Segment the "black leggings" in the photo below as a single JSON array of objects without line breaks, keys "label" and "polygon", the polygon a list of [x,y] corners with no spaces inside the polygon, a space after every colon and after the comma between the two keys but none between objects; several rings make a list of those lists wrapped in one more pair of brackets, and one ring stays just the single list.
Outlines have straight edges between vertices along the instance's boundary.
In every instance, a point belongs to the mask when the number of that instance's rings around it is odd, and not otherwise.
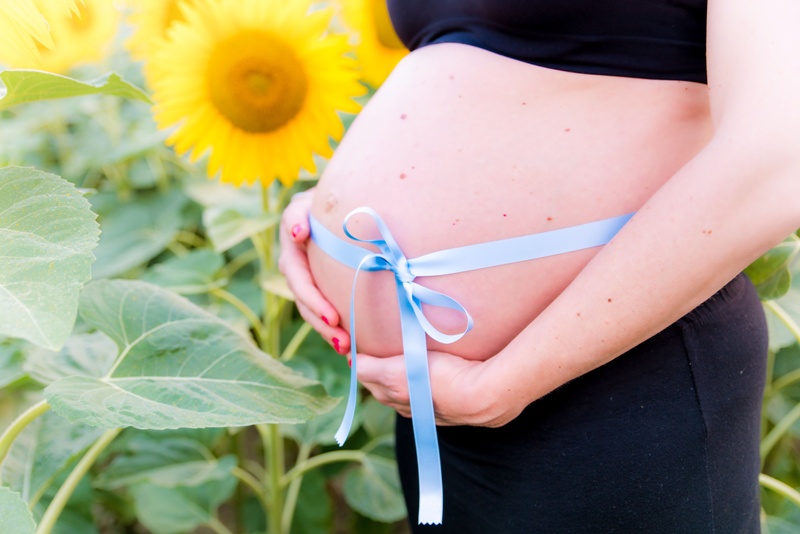
[{"label": "black leggings", "polygon": [[759,429],[767,347],[766,323],[759,300],[750,282],[742,274],[706,302],[657,335],[609,363],[565,385],[527,407],[518,418],[501,428],[438,427],[444,479],[444,513],[442,526],[416,526],[418,492],[413,433],[409,418],[397,418],[397,454],[402,484],[414,533],[492,534],[497,533],[674,533],[723,534],[759,532]]}]

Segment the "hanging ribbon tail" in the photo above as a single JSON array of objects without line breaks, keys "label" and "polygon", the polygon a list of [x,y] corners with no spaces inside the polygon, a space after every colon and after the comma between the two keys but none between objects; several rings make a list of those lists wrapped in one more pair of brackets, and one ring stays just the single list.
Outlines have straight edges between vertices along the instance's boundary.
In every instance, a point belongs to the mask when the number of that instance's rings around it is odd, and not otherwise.
[{"label": "hanging ribbon tail", "polygon": [[386,269],[382,262],[383,258],[379,255],[371,253],[362,257],[357,266],[351,290],[351,295],[349,312],[350,316],[350,352],[351,360],[350,383],[349,391],[346,409],[341,423],[334,437],[339,446],[343,446],[351,430],[358,396],[357,365],[355,306],[355,294],[357,283],[359,273],[365,270]]},{"label": "hanging ribbon tail", "polygon": [[418,467],[420,497],[418,523],[423,524],[441,524],[443,509],[443,489],[440,458],[429,375],[425,331],[417,320],[417,316],[401,282],[397,281],[397,286],[406,370]]}]

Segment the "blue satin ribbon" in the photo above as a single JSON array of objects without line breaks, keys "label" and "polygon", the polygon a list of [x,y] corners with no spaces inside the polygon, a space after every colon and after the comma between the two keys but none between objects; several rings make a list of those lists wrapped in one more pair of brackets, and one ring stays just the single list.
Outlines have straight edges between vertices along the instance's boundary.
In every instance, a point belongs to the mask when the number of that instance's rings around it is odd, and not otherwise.
[{"label": "blue satin ribbon", "polygon": [[[438,524],[442,523],[443,493],[439,451],[428,368],[426,334],[436,341],[447,344],[457,341],[472,329],[473,321],[467,310],[453,298],[413,282],[417,276],[439,276],[530,260],[607,244],[633,215],[629,214],[557,230],[438,251],[412,259],[406,258],[385,223],[375,211],[366,206],[350,211],[343,223],[344,234],[351,240],[376,246],[380,252],[373,252],[340,239],[313,217],[309,218],[312,239],[327,255],[356,270],[352,287],[350,305],[351,383],[345,415],[335,437],[341,447],[352,427],[357,396],[356,326],[354,305],[357,280],[360,272],[388,270],[394,272],[400,313],[403,346],[418,465],[420,499],[418,520],[420,524]],[[465,330],[456,334],[446,334],[436,329],[426,318],[421,308],[422,304],[447,308],[462,312],[466,321]],[[375,223],[382,238],[370,240],[357,238],[348,229],[348,221],[356,214],[367,214]]]}]

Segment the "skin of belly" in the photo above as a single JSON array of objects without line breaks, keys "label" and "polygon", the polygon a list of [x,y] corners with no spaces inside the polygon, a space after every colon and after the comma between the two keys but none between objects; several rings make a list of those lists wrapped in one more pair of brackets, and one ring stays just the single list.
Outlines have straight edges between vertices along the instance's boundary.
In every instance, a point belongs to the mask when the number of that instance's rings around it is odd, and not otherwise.
[{"label": "skin of belly", "polygon": [[[562,72],[526,64],[466,45],[440,44],[417,50],[404,59],[354,122],[320,179],[311,214],[342,239],[343,218],[354,208],[368,206],[379,212],[408,258],[443,249],[556,229],[637,211],[655,191],[707,143],[712,133],[706,86],[688,82],[647,80]],[[458,342],[445,346],[428,339],[428,347],[473,359],[486,359],[497,353],[558,296],[597,252],[596,248],[520,263],[447,276],[418,278],[416,282],[453,297],[468,309],[474,320],[474,329]],[[358,351],[377,356],[402,354],[397,296],[391,272],[361,273],[355,299]],[[340,314],[345,328],[349,329],[348,309],[354,271],[330,258],[311,243],[308,250],[310,266],[317,285]],[[436,327],[450,334],[462,330],[466,322],[458,312],[425,306],[426,315]],[[379,236],[366,215],[352,218],[350,231],[365,239]]]}]

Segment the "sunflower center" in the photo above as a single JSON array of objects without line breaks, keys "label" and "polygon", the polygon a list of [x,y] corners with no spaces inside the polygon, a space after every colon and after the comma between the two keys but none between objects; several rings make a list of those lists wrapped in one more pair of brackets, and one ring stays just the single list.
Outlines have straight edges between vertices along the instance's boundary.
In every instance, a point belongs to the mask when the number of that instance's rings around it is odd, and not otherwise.
[{"label": "sunflower center", "polygon": [[302,108],[308,89],[308,80],[301,64],[291,48],[268,33],[260,30],[246,30],[217,44],[211,54],[207,71],[207,81],[212,103],[221,114],[236,127],[251,133],[264,133],[277,130],[292,120]]},{"label": "sunflower center", "polygon": [[405,47],[397,35],[391,22],[389,14],[386,0],[369,0],[371,8],[373,22],[378,40],[384,46],[391,49],[404,49]]}]

